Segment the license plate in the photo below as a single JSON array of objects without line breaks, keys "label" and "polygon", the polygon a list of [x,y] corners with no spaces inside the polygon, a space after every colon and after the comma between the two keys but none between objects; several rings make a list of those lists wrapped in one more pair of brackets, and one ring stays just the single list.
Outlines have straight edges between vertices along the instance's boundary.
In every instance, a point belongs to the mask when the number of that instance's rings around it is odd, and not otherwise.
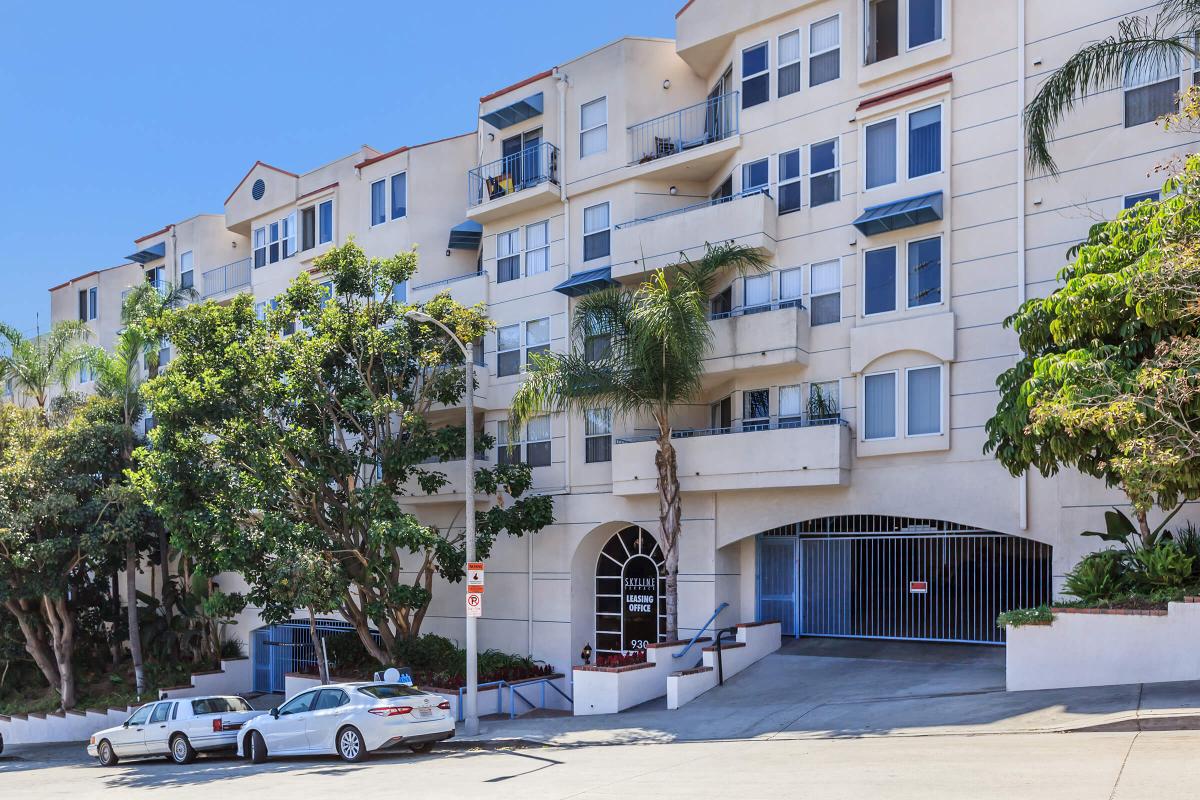
[{"label": "license plate", "polygon": [[426,707],[417,708],[418,716],[427,717],[432,716],[432,708]]}]

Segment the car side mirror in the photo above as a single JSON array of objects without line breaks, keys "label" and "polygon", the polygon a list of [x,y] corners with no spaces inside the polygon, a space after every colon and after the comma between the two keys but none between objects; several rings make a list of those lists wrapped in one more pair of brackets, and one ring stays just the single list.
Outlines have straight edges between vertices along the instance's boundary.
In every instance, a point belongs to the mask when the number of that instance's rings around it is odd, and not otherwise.
[{"label": "car side mirror", "polygon": [[278,719],[279,715],[279,707],[272,707],[269,712],[273,718]]},{"label": "car side mirror", "polygon": [[122,727],[124,728],[128,728],[130,724],[127,720],[126,722],[122,723]]}]

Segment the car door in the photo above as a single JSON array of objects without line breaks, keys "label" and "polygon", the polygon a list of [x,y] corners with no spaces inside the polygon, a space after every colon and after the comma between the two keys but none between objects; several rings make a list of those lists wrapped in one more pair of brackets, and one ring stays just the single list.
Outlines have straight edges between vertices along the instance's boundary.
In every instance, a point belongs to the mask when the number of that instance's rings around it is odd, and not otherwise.
[{"label": "car door", "polygon": [[345,691],[340,689],[322,689],[313,705],[312,710],[307,716],[307,735],[309,746],[322,751],[333,750],[337,729],[349,711],[349,697]]},{"label": "car door", "polygon": [[160,702],[154,708],[145,727],[144,743],[145,747],[144,752],[150,755],[166,754],[168,750],[168,742],[170,714],[174,705],[174,702]]},{"label": "car door", "polygon": [[111,734],[109,739],[115,753],[121,757],[140,755],[145,752],[145,729],[151,714],[157,704],[148,704],[135,711],[122,727]]},{"label": "car door", "polygon": [[278,716],[269,720],[260,729],[265,736],[268,753],[281,754],[285,752],[302,752],[308,749],[307,726],[312,707],[318,693],[316,689],[297,695],[279,708]]}]

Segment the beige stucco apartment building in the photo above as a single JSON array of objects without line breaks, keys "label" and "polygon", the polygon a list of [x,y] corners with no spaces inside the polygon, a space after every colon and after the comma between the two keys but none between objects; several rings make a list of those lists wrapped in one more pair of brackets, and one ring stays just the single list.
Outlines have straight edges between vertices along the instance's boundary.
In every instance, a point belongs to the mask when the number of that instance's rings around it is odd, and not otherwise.
[{"label": "beige stucco apartment building", "polygon": [[[565,350],[574,299],[603,286],[635,284],[651,270],[703,252],[705,242],[734,241],[758,247],[773,265],[765,276],[728,276],[712,303],[714,340],[702,399],[675,412],[684,507],[680,586],[681,633],[695,632],[723,604],[717,623],[781,618],[784,633],[998,642],[997,611],[1040,603],[1093,541],[1078,536],[1122,497],[1074,473],[1013,478],[983,451],[984,425],[997,403],[995,380],[1017,358],[1017,338],[1001,324],[1023,299],[1050,291],[1068,250],[1093,224],[1159,187],[1153,168],[1195,145],[1193,139],[1155,126],[1193,70],[1127,77],[1126,87],[1091,96],[1057,133],[1058,178],[1026,174],[1019,115],[1043,77],[1083,44],[1106,35],[1142,2],[988,3],[941,0],[692,0],[677,15],[677,40],[626,37],[478,99],[478,129],[437,142],[381,152],[365,148],[304,174],[257,162],[225,200],[224,215],[194,217],[137,240],[134,263],[82,277],[52,290],[54,318],[88,314],[102,340],[114,334],[121,291],[136,279],[188,281],[208,300],[248,291],[265,304],[328,247],[353,237],[372,255],[418,246],[421,267],[406,296],[417,303],[445,289],[463,303],[485,302],[498,330],[486,339],[475,423],[532,463],[536,489],[555,496],[555,524],[534,538],[500,543],[489,562],[480,645],[533,654],[561,667],[576,662],[585,643],[602,652],[633,649],[659,637],[655,615],[627,595],[660,569],[653,449],[646,420],[614,418],[604,409],[580,416],[547,415],[518,431],[506,427],[507,408],[530,352]],[[429,523],[450,525],[463,501],[462,464],[449,463],[450,484],[436,496],[410,498],[412,510]],[[462,638],[462,591],[436,591],[426,630]],[[259,624],[248,613],[241,638]],[[96,313],[84,296],[97,288]]]}]

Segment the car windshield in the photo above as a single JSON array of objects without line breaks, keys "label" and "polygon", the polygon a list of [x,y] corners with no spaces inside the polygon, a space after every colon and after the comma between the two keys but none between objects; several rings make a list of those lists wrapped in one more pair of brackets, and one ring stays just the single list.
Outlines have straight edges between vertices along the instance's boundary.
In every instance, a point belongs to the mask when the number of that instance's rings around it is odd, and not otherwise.
[{"label": "car windshield", "polygon": [[192,708],[195,715],[248,712],[253,710],[247,701],[238,697],[212,697],[192,701]]},{"label": "car windshield", "polygon": [[363,687],[359,688],[359,692],[375,698],[384,700],[400,697],[406,697],[426,694],[425,693],[411,686],[399,684],[382,684]]}]

